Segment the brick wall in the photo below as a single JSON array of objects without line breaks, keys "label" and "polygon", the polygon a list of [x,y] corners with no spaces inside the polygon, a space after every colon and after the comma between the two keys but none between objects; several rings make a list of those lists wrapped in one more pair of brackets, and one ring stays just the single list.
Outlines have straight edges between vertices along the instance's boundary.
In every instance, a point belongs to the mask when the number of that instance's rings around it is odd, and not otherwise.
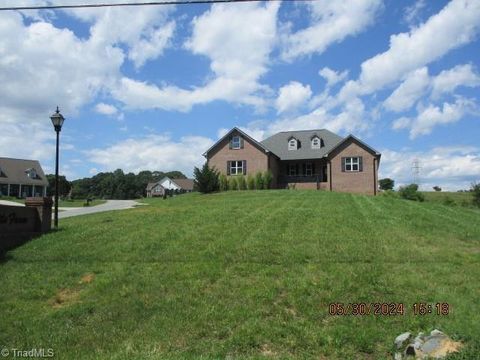
[{"label": "brick wall", "polygon": [[[335,191],[360,193],[374,195],[378,177],[378,165],[376,157],[359,143],[352,139],[347,142],[330,154],[331,161],[332,181],[332,190]],[[362,156],[363,171],[359,172],[342,172],[342,157],[359,157]]]},{"label": "brick wall", "polygon": [[[261,149],[249,141],[248,139],[244,138],[244,149],[230,149],[229,144],[230,140],[228,136],[214,149],[208,154],[208,163],[210,167],[214,167],[222,174],[227,174],[227,161],[240,160],[246,160],[247,164],[247,171],[246,175],[253,175],[259,171],[263,172],[268,170],[268,155]],[[241,135],[233,131],[232,136]]]}]

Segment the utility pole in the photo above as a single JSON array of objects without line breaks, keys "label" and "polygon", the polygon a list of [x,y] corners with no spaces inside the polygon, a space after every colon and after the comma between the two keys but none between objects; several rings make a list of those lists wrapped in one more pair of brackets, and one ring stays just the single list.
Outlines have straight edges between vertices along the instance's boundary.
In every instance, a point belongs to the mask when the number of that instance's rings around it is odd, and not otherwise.
[{"label": "utility pole", "polygon": [[419,160],[416,157],[413,162],[412,168],[413,174],[413,183],[419,185],[420,185],[420,170],[421,168]]}]

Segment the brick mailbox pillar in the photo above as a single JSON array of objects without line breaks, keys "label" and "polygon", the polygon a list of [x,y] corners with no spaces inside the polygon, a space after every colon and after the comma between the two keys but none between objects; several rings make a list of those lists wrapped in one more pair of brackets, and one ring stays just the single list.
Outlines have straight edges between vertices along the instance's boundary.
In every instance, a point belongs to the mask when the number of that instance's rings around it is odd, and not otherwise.
[{"label": "brick mailbox pillar", "polygon": [[25,201],[25,206],[31,208],[36,208],[37,212],[39,216],[40,223],[38,228],[39,232],[43,233],[47,232],[51,230],[52,216],[52,206],[53,202],[51,197],[27,197]]}]

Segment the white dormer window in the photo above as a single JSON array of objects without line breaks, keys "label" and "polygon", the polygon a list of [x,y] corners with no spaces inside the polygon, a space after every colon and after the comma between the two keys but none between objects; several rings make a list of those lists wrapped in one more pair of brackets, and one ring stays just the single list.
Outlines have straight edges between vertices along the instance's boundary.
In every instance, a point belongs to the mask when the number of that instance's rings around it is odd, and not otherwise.
[{"label": "white dormer window", "polygon": [[297,140],[293,138],[288,141],[288,150],[297,150]]},{"label": "white dormer window", "polygon": [[232,138],[232,149],[240,149],[241,147],[241,141],[240,136],[235,136],[233,137]]},{"label": "white dormer window", "polygon": [[311,141],[311,145],[312,149],[321,149],[319,148],[324,147],[324,144],[323,139],[320,138],[316,136],[314,137],[313,137]]},{"label": "white dormer window", "polygon": [[31,179],[35,179],[37,178],[37,174],[35,169],[31,168],[32,169],[28,169],[26,170],[27,176]]}]

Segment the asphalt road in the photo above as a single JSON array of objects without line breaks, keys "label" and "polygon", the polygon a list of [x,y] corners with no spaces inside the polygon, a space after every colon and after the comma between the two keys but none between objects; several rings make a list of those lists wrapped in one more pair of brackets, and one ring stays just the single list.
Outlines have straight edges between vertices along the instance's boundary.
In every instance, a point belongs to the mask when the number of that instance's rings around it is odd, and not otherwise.
[{"label": "asphalt road", "polygon": [[[59,207],[59,216],[60,219],[70,217],[96,213],[101,212],[116,210],[122,210],[132,208],[138,206],[145,205],[132,200],[107,200],[107,202],[103,204],[95,206],[87,207]],[[0,205],[18,206],[22,207],[25,205],[20,203],[8,201],[0,200]],[[52,215],[54,210],[52,209]]]},{"label": "asphalt road", "polygon": [[59,211],[59,219],[70,217],[96,213],[101,212],[117,210],[122,210],[132,208],[139,205],[144,205],[133,200],[107,200],[107,202],[103,204],[89,207],[67,208],[59,208],[64,211]]}]

